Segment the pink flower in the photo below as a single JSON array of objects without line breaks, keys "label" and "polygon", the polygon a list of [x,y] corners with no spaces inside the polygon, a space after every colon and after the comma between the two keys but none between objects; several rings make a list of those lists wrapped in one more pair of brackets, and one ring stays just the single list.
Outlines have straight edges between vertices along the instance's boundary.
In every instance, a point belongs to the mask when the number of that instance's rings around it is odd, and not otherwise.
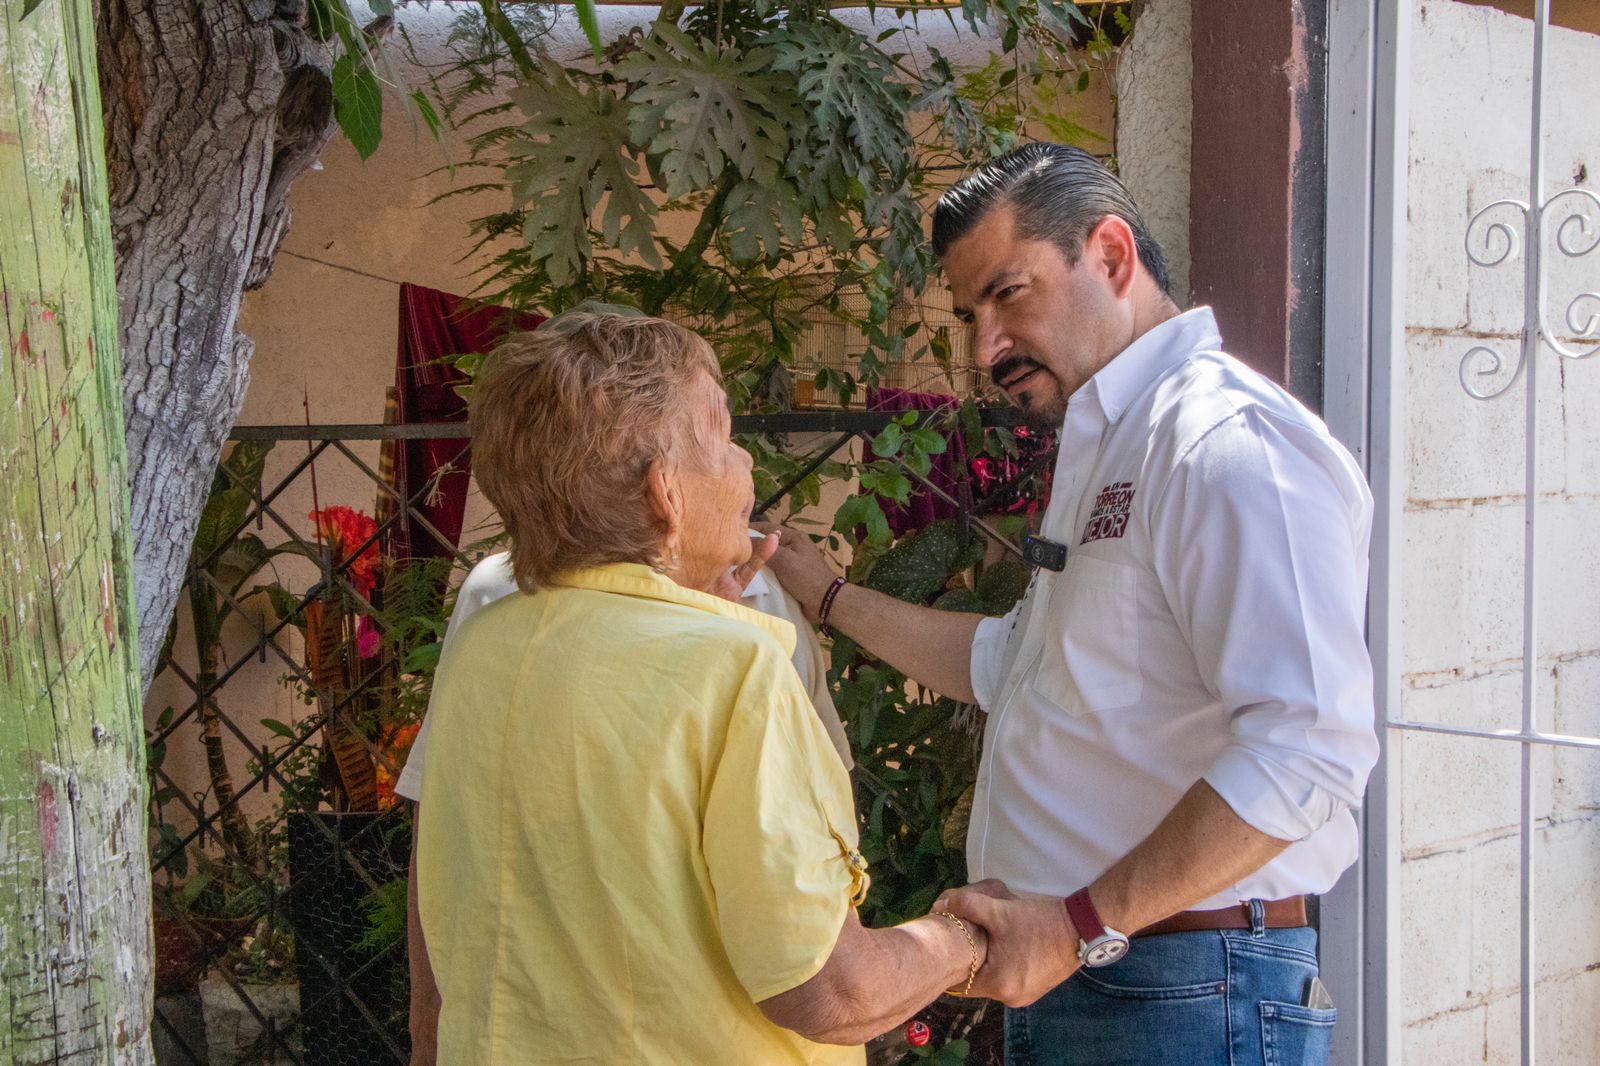
[{"label": "pink flower", "polygon": [[379,631],[369,615],[362,614],[358,620],[356,634],[356,648],[358,658],[363,659],[373,658],[378,653],[381,642]]}]

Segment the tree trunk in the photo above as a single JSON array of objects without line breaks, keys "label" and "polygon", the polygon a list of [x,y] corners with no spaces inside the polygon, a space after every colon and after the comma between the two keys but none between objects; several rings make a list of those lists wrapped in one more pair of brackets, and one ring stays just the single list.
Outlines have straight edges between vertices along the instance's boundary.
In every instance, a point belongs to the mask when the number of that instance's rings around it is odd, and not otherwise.
[{"label": "tree trunk", "polygon": [[254,344],[235,329],[242,292],[265,281],[289,220],[287,197],[292,180],[316,159],[333,127],[327,48],[307,36],[303,0],[97,0],[100,72],[115,243],[131,485],[141,673],[148,685],[183,582],[190,543],[226,437],[241,406]]},{"label": "tree trunk", "polygon": [[117,353],[116,304],[90,0],[45,0],[23,20],[24,0],[0,0],[0,302],[6,332],[0,347],[0,720],[0,1011],[0,1063],[149,1063],[151,949],[143,750],[127,515],[126,466]]}]

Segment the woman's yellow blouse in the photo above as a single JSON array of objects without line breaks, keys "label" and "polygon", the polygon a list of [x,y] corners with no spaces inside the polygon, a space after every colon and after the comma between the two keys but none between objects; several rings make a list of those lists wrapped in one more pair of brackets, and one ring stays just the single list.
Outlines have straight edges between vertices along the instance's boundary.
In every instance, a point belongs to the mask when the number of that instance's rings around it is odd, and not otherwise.
[{"label": "woman's yellow blouse", "polygon": [[788,659],[796,636],[791,624],[677,585],[642,565],[616,565],[574,573],[560,586],[495,602],[468,621],[437,672],[419,841],[419,901],[429,955],[443,997],[438,1057],[442,1066],[506,1066],[536,1063],[717,1064],[862,1063],[861,1050],[817,1045],[766,1021],[755,1003],[804,983],[826,963],[853,897],[865,888],[849,780]]}]

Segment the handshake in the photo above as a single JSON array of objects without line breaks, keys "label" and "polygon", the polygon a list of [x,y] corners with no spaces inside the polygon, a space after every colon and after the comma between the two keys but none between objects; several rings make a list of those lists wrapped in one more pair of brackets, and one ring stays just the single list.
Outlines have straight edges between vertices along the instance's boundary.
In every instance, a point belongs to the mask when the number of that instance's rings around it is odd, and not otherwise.
[{"label": "handshake", "polygon": [[1012,1008],[1032,1004],[1079,969],[1079,938],[1060,899],[1036,899],[1017,897],[1002,881],[989,879],[941,894],[931,910],[950,914],[974,927],[979,965],[967,994],[995,999]]}]

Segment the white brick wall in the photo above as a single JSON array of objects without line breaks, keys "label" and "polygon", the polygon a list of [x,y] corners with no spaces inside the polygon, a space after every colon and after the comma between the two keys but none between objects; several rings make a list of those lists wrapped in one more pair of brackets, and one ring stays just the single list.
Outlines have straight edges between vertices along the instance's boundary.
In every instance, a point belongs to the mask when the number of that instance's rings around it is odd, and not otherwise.
[{"label": "white brick wall", "polygon": [[[1403,852],[1408,856],[1425,855],[1444,849],[1462,849],[1515,831],[1520,815],[1520,755],[1515,744],[1410,731],[1396,744],[1401,756],[1390,768],[1400,779]],[[1520,681],[1514,677],[1501,676],[1428,690],[1428,695],[1444,698],[1432,720],[1463,724],[1466,719],[1488,717],[1490,696],[1498,695],[1497,717],[1503,720],[1517,704]],[[1535,752],[1539,774],[1535,808],[1540,817],[1549,817],[1554,803],[1550,783],[1553,754],[1548,749]],[[1507,728],[1500,721],[1493,728]]]},{"label": "white brick wall", "polygon": [[[1554,729],[1558,732],[1576,735],[1600,735],[1600,655],[1589,655],[1558,663],[1555,669],[1555,700]],[[1554,802],[1557,813],[1567,816],[1600,813],[1600,752],[1561,747],[1554,754]]]},{"label": "white brick wall", "polygon": [[[1412,720],[1494,729],[1520,726],[1523,589],[1524,383],[1487,404],[1467,397],[1456,381],[1461,356],[1477,343],[1515,359],[1523,319],[1522,260],[1492,270],[1470,265],[1462,244],[1471,214],[1497,198],[1526,198],[1532,24],[1488,7],[1437,0],[1419,0],[1415,10],[1408,203],[1407,509],[1404,522],[1404,715]],[[1427,1066],[1518,1062],[1519,930],[1519,748],[1516,744],[1409,732],[1390,736],[1402,821],[1400,1004],[1405,1062]],[[1600,363],[1565,363],[1546,350],[1539,365],[1539,722],[1543,729],[1600,736]],[[1600,751],[1536,748],[1536,875],[1539,1062],[1578,1066],[1600,1064],[1600,788]],[[1548,54],[1546,160],[1551,187],[1600,180],[1600,133],[1592,78],[1600,63],[1600,37],[1553,29]],[[1600,287],[1599,252],[1583,260],[1551,263],[1551,315],[1561,317],[1574,293]]]},{"label": "white brick wall", "polygon": [[[1471,397],[1459,386],[1461,359],[1475,346],[1491,347],[1503,360],[1503,372],[1476,387],[1504,385],[1517,359],[1519,339],[1511,335],[1478,336],[1460,328],[1442,335],[1413,327],[1408,333],[1407,416],[1408,456],[1411,472],[1408,496],[1411,501],[1460,501],[1521,495],[1524,487],[1524,442],[1525,401],[1522,381],[1499,399],[1484,401]],[[1547,360],[1539,366],[1540,491],[1560,491],[1565,487],[1564,430],[1565,404],[1559,365]],[[1469,267],[1458,243],[1445,268],[1464,277]],[[1497,274],[1497,278],[1520,283],[1521,272]],[[1458,232],[1464,222],[1459,205],[1454,218]],[[1429,171],[1413,166],[1413,181]]]}]

